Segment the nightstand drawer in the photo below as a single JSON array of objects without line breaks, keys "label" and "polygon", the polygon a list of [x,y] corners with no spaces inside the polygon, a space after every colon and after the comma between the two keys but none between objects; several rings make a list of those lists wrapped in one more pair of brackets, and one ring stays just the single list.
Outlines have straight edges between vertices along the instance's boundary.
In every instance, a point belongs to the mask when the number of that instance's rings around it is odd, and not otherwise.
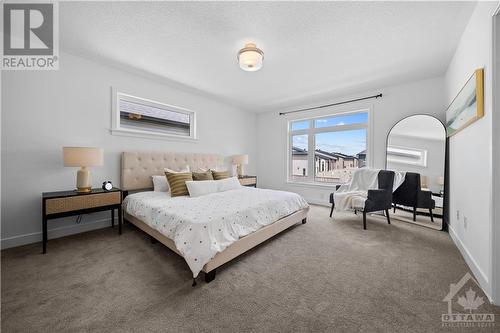
[{"label": "nightstand drawer", "polygon": [[84,209],[94,208],[112,205],[116,205],[121,203],[121,192],[113,192],[105,193],[81,195],[70,197],[65,197],[49,199],[46,199],[45,204],[46,213],[47,215],[67,212]]},{"label": "nightstand drawer", "polygon": [[256,177],[249,177],[245,178],[240,178],[239,180],[240,184],[244,186],[255,185],[256,183]]}]

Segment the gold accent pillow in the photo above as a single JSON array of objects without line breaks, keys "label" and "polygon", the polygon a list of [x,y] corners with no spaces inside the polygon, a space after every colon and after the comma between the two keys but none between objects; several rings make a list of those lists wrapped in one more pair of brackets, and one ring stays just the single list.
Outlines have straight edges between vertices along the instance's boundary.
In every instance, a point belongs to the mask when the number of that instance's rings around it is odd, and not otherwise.
[{"label": "gold accent pillow", "polygon": [[171,197],[182,196],[186,196],[190,194],[186,185],[186,181],[191,181],[193,180],[191,172],[185,173],[175,173],[165,172],[169,184],[171,195]]},{"label": "gold accent pillow", "polygon": [[209,169],[208,171],[204,172],[193,172],[192,175],[194,181],[210,180],[214,180],[212,173]]},{"label": "gold accent pillow", "polygon": [[212,174],[214,180],[218,180],[225,179],[230,177],[228,171],[217,171],[211,170]]}]

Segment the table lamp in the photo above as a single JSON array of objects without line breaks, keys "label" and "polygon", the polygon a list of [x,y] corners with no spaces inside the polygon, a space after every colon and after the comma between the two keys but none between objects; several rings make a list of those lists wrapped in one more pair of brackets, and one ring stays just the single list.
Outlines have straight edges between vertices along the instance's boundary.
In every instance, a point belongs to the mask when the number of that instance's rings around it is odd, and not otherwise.
[{"label": "table lamp", "polygon": [[232,158],[232,163],[233,165],[237,165],[237,173],[238,177],[242,176],[243,174],[243,165],[249,164],[248,163],[248,155],[244,154],[245,155],[234,155]]},{"label": "table lamp", "polygon": [[89,147],[63,147],[63,151],[64,167],[81,167],[77,174],[76,192],[85,193],[91,192],[92,187],[90,173],[87,167],[94,166],[103,166],[103,151],[101,148]]},{"label": "table lamp", "polygon": [[443,176],[438,176],[437,179],[437,183],[440,187],[441,188],[440,193],[441,194],[443,194],[444,178]]}]

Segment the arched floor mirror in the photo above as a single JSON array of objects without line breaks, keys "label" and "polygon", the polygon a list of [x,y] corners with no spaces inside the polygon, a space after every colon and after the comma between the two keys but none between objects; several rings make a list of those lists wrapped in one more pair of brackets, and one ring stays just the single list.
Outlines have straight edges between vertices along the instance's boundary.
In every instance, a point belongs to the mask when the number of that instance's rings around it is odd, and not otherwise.
[{"label": "arched floor mirror", "polygon": [[446,132],[445,127],[441,121],[431,115],[413,115],[403,119],[394,125],[387,137],[386,160],[386,169],[406,172],[405,182],[393,193],[393,209],[390,217],[403,221],[439,230],[447,229],[444,221],[446,209],[445,174],[445,168],[447,150],[446,143]]}]

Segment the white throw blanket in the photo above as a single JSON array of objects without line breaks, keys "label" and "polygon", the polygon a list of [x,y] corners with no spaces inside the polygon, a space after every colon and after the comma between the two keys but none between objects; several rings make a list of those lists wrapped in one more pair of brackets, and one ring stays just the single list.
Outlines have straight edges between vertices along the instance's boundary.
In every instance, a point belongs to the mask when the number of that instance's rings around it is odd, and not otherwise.
[{"label": "white throw blanket", "polygon": [[[361,168],[354,171],[351,182],[348,184],[342,184],[334,194],[335,209],[341,211],[347,211],[357,209],[362,210],[366,201],[368,190],[373,189],[378,189],[378,174],[380,169]],[[394,191],[403,183],[405,176],[405,172],[395,171],[393,190]]]}]

